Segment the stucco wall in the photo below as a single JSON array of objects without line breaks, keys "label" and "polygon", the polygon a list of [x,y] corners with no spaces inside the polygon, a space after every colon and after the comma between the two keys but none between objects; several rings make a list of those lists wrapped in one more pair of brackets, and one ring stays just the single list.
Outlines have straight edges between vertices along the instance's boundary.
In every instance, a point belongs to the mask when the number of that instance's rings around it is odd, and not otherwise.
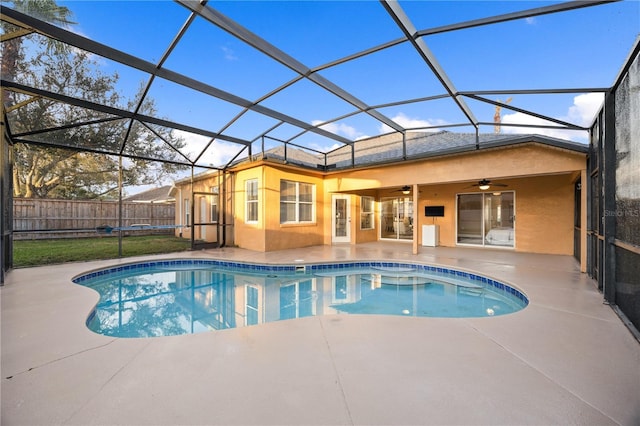
[{"label": "stucco wall", "polygon": [[[265,214],[265,201],[267,194],[264,178],[264,172],[262,168],[258,167],[240,171],[235,174],[235,187],[233,207],[234,215],[234,224],[233,228],[235,244],[241,247],[253,250],[262,251],[266,251]],[[254,223],[247,223],[246,218],[245,204],[246,196],[246,182],[253,179],[257,179],[258,183],[258,221]]]},{"label": "stucco wall", "polygon": [[[516,251],[556,254],[573,254],[574,183],[586,167],[585,154],[537,144],[525,144],[505,148],[492,149],[373,168],[327,173],[301,170],[291,166],[260,162],[244,166],[233,173],[233,199],[227,207],[233,216],[235,244],[240,247],[260,251],[271,251],[331,243],[332,208],[332,193],[349,194],[351,203],[351,244],[375,241],[380,237],[379,202],[382,197],[400,196],[397,190],[404,185],[417,185],[420,191],[416,208],[417,241],[421,242],[421,225],[435,223],[440,225],[440,245],[456,246],[456,195],[460,193],[479,192],[471,184],[485,178],[507,184],[506,190],[515,191],[516,229]],[[280,224],[280,183],[281,179],[314,184],[316,189],[315,221],[311,223]],[[245,223],[245,181],[257,178],[259,187],[259,217],[257,223]],[[360,196],[373,196],[376,201],[375,228],[371,230],[360,230]],[[425,205],[445,205],[445,218],[424,217]],[[196,188],[208,189],[211,183],[196,183]],[[183,187],[182,198],[186,198],[188,193]]]},{"label": "stucco wall", "polygon": [[[509,185],[500,190],[515,192],[515,250],[525,252],[573,255],[574,207],[574,183],[577,175],[572,174],[553,175],[512,179],[500,179],[499,182]],[[419,242],[422,238],[422,224],[436,224],[440,226],[440,246],[456,246],[456,205],[457,193],[477,193],[484,192],[465,184],[445,184],[422,187],[418,206]],[[445,216],[433,218],[424,216],[425,205],[445,205]]]},{"label": "stucco wall", "polygon": [[[324,244],[324,228],[326,208],[325,203],[325,194],[322,176],[305,173],[286,168],[265,167],[263,176],[264,188],[262,192],[264,196],[264,202],[261,208],[264,222],[265,236],[264,246],[266,251],[281,250],[291,248],[319,245]],[[292,181],[309,183],[315,185],[316,196],[315,219],[314,223],[280,224],[280,183],[282,179]],[[238,246],[249,248],[251,236],[238,236],[237,242]]]}]

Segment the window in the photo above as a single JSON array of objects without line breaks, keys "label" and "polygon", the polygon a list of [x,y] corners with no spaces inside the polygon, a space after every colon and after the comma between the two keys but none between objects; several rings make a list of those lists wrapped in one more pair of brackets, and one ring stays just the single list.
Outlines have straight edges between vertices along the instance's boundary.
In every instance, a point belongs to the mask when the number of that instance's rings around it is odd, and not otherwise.
[{"label": "window", "polygon": [[189,199],[185,199],[184,202],[184,220],[185,218],[184,225],[186,226],[190,226],[190,206]]},{"label": "window", "polygon": [[245,181],[246,206],[245,217],[247,223],[254,223],[258,222],[258,181],[259,180],[255,179]]},{"label": "window", "polygon": [[374,229],[374,197],[366,197],[362,196],[361,198],[360,213],[361,215],[360,220],[361,218],[360,229],[365,230]]},{"label": "window", "polygon": [[280,287],[280,320],[312,316],[316,314],[316,307],[314,303],[315,284],[315,280],[307,280],[299,282],[289,283]]},{"label": "window", "polygon": [[315,185],[306,183],[281,180],[280,187],[280,223],[308,223],[314,221]]},{"label": "window", "polygon": [[218,222],[218,199],[219,201],[218,188],[216,187],[212,187],[211,186],[210,191],[213,195],[211,197],[210,213],[211,217],[211,222],[216,223]]},{"label": "window", "polygon": [[258,298],[258,288],[254,286],[247,285],[245,286],[246,292],[245,317],[245,325],[254,325],[259,323],[258,308],[259,299]]}]

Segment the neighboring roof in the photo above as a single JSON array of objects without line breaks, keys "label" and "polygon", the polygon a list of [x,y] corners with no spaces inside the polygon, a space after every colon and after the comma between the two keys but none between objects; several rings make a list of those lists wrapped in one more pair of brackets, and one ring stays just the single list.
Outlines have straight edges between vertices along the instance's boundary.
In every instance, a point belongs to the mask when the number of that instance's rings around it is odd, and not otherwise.
[{"label": "neighboring roof", "polygon": [[165,203],[174,202],[175,198],[170,195],[170,191],[173,186],[171,185],[168,185],[156,188],[145,191],[123,198],[123,201],[135,202],[144,203]]}]

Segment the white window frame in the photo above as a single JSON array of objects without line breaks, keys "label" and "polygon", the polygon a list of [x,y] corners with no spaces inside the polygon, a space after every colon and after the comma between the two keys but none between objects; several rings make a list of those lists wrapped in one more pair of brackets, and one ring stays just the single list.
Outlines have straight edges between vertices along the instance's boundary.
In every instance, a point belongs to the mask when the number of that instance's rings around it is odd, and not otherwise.
[{"label": "white window frame", "polygon": [[[302,280],[288,283],[280,285],[280,288],[290,287],[294,287],[294,298],[292,301],[292,305],[288,306],[295,306],[295,313],[293,318],[300,318],[300,305],[303,303],[309,303],[311,310],[310,316],[317,316],[317,307],[316,305],[317,299],[314,295],[316,291],[316,278],[310,278],[308,279]],[[300,288],[301,283],[306,283],[311,282],[311,297],[307,299],[301,299]]]},{"label": "white window frame", "polygon": [[[249,290],[255,291],[257,298],[259,295],[259,288],[254,285],[245,284],[245,326],[260,324],[259,310],[259,306],[260,302],[259,298],[256,300],[257,305],[255,306],[250,305],[249,300]],[[249,313],[250,311],[256,314],[256,323],[250,323],[249,318]]]},{"label": "white window frame", "polygon": [[[368,196],[362,196],[360,202],[360,230],[371,230],[375,229],[375,198]],[[370,225],[368,228],[363,226],[364,219],[368,216]],[[370,211],[365,211],[365,207],[368,203],[370,206]]]},{"label": "white window frame", "polygon": [[190,205],[190,201],[187,197],[185,200],[184,198],[184,221],[185,221],[184,225],[188,227],[188,226],[192,225],[190,223],[190,212],[191,214]]},{"label": "white window frame", "polygon": [[[283,179],[280,182],[280,188],[282,188],[282,183],[287,182],[295,185],[295,200],[289,201],[283,201],[281,195],[280,204],[281,208],[280,219],[280,224],[298,224],[300,223],[311,224],[316,222],[316,185],[311,183],[294,181]],[[282,213],[282,204],[289,205],[295,205],[295,218],[292,220],[283,220]],[[308,185],[311,187],[312,199],[311,201],[300,201],[300,185]],[[302,205],[307,205],[311,206],[311,216],[310,220],[300,220],[300,210]]]},{"label": "white window frame", "polygon": [[[259,200],[258,179],[250,179],[245,181],[245,223],[258,223],[259,219]],[[256,205],[255,211],[256,215],[255,219],[253,218],[249,218],[250,209],[249,207],[254,204]],[[252,186],[255,185],[255,199],[249,199],[250,191],[250,186]]]}]

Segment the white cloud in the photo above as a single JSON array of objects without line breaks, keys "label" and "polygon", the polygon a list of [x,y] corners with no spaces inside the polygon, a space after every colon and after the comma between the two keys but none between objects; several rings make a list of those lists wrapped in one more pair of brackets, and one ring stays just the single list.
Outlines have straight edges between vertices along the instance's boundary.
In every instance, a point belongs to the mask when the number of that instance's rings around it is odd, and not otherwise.
[{"label": "white cloud", "polygon": [[229,61],[233,61],[238,60],[238,58],[234,51],[230,48],[226,46],[221,46],[221,50],[222,50],[224,54],[224,58]]},{"label": "white cloud", "polygon": [[[408,117],[405,113],[400,112],[393,117],[391,119],[399,125],[405,128],[410,129],[415,129],[436,126],[444,125],[448,124],[447,121],[440,119],[423,119]],[[379,131],[381,134],[390,132],[394,130],[385,124],[380,124]],[[427,130],[437,131],[440,129],[424,129]]]},{"label": "white cloud", "polygon": [[535,17],[527,17],[526,19],[525,17],[525,22],[529,25],[535,25],[537,22]]},{"label": "white cloud", "polygon": [[[198,161],[198,164],[203,164],[215,166],[220,166],[225,164],[239,152],[242,146],[238,144],[216,140],[209,147]],[[211,139],[210,137],[199,135],[178,130],[173,130],[173,136],[184,140],[185,145],[181,150],[192,161],[196,159],[205,148]]]},{"label": "white cloud", "polygon": [[600,109],[604,100],[604,93],[590,93],[576,96],[574,99],[574,104],[569,108],[567,116],[562,119],[584,126],[588,126],[592,124],[596,114]]},{"label": "white cloud", "polygon": [[[335,122],[322,125],[318,127],[329,132],[343,136],[349,139],[354,140],[361,139],[367,136],[352,126],[342,123],[338,123]],[[324,122],[321,120],[313,120],[311,125],[317,126]]]},{"label": "white cloud", "polygon": [[[600,109],[605,96],[601,93],[589,93],[576,96],[573,101],[573,105],[569,107],[566,114],[562,116],[554,118],[584,127],[590,126],[597,113]],[[502,133],[511,134],[527,134],[534,133],[562,139],[578,140],[586,142],[587,134],[570,130],[503,126],[501,128]],[[502,116],[501,122],[507,124],[546,125],[550,125],[554,126],[558,124],[518,112],[510,114],[506,114]]]}]

